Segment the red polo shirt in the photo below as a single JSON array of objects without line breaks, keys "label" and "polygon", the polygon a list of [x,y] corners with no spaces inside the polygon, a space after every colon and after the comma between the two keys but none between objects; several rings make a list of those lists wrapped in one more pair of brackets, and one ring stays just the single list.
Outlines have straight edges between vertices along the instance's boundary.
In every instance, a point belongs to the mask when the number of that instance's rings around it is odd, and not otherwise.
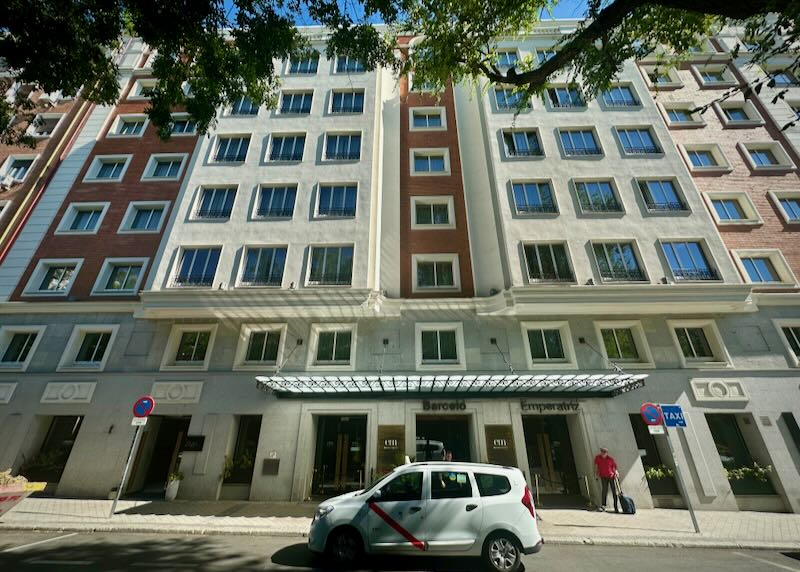
[{"label": "red polo shirt", "polygon": [[614,459],[608,454],[605,458],[599,454],[594,458],[594,464],[596,465],[598,473],[601,478],[613,478],[617,469],[617,465]]}]

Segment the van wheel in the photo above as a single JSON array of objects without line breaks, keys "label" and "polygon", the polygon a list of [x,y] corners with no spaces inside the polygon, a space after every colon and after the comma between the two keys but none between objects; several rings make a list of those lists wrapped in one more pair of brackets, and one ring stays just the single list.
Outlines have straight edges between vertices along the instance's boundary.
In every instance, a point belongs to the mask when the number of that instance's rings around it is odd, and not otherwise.
[{"label": "van wheel", "polygon": [[344,528],[334,532],[327,544],[327,551],[331,559],[338,565],[351,565],[357,562],[361,558],[363,551],[363,545],[359,534],[353,530],[348,528]]},{"label": "van wheel", "polygon": [[483,553],[483,559],[489,570],[497,572],[517,572],[521,566],[521,551],[517,540],[511,535],[505,532],[501,532],[491,536],[486,542]]}]

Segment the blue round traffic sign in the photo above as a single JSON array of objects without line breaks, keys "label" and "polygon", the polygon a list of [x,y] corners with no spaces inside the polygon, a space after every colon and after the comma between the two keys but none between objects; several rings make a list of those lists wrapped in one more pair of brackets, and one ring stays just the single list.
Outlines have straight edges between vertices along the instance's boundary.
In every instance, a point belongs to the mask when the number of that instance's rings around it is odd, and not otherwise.
[{"label": "blue round traffic sign", "polygon": [[647,425],[658,425],[662,423],[662,414],[660,408],[656,404],[647,402],[643,404],[640,409],[641,416]]},{"label": "blue round traffic sign", "polygon": [[133,415],[138,418],[148,417],[152,412],[155,406],[155,402],[152,396],[146,395],[141,397],[134,403],[133,410]]}]

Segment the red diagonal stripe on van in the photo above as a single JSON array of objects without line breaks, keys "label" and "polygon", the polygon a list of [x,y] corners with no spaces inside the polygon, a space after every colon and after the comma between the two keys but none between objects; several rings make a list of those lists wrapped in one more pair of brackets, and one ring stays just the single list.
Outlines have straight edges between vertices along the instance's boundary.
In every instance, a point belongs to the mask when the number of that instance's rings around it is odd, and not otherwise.
[{"label": "red diagonal stripe on van", "polygon": [[407,540],[416,548],[425,551],[425,543],[417,539],[409,532],[393,519],[375,503],[373,502],[369,504],[370,509],[374,512],[390,526]]}]

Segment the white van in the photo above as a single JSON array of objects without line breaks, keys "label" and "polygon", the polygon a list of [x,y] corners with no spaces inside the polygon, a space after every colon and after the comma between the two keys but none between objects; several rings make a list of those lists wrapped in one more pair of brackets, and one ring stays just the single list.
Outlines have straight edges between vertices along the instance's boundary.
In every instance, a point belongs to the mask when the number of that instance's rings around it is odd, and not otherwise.
[{"label": "white van", "polygon": [[538,530],[532,496],[520,469],[486,464],[447,462],[422,462],[400,466],[365,489],[329,499],[318,506],[310,529],[308,545],[311,551],[326,554],[339,564],[353,564],[363,553],[378,554],[383,553],[437,556],[480,556],[489,569],[499,572],[515,572],[521,567],[521,555],[537,553],[544,542]]}]

